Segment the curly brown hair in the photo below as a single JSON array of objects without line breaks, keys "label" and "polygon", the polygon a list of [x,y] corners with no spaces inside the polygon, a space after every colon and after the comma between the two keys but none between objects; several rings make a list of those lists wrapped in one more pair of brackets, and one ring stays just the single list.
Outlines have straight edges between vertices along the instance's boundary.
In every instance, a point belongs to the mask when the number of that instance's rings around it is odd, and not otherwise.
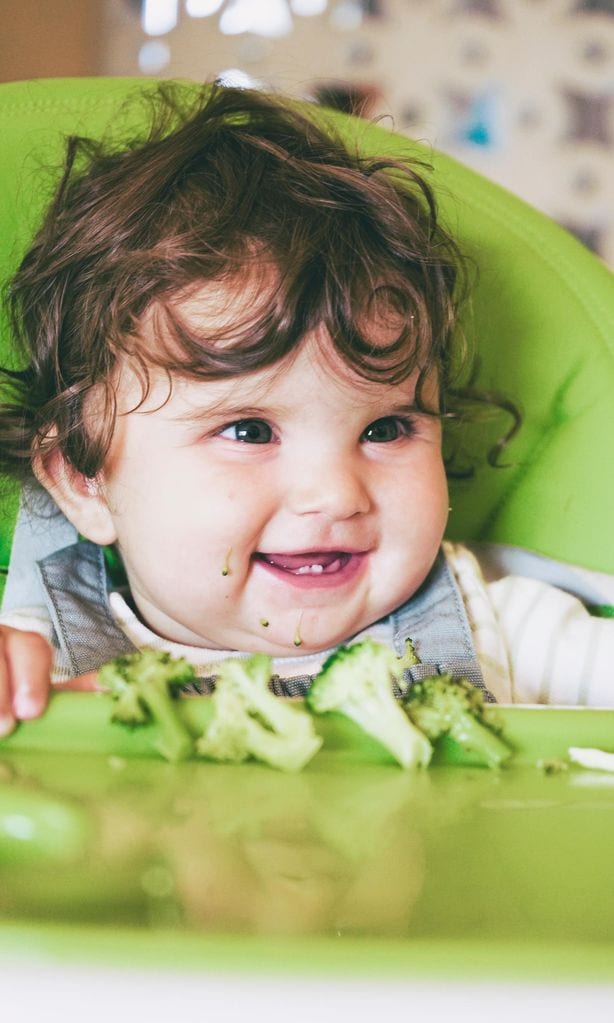
[{"label": "curly brown hair", "polygon": [[[148,134],[122,146],[71,136],[63,174],[40,229],[8,287],[7,298],[14,347],[24,371],[4,370],[4,400],[0,408],[0,471],[22,479],[30,476],[33,455],[59,448],[70,464],[89,478],[100,472],[111,440],[115,418],[116,371],[126,355],[139,367],[145,396],[151,366],[195,378],[212,379],[247,373],[282,361],[317,325],[324,325],[336,351],[362,378],[398,383],[418,368],[417,403],[431,414],[455,415],[463,402],[457,376],[464,360],[462,339],[455,325],[466,267],[455,242],[439,224],[434,196],[418,164],[363,156],[343,143],[317,107],[308,117],[303,107],[257,92],[208,85],[189,101],[181,87],[159,86]],[[263,260],[275,268],[264,300],[254,303],[250,317],[232,325],[231,336],[197,334],[178,314],[175,300],[206,282],[234,283]],[[367,328],[373,303],[393,311],[398,330],[388,344],[374,344]],[[138,329],[153,308],[164,327],[153,349]],[[425,408],[423,386],[433,368],[438,372],[441,408]],[[96,416],[86,416],[86,401],[96,388]]]}]

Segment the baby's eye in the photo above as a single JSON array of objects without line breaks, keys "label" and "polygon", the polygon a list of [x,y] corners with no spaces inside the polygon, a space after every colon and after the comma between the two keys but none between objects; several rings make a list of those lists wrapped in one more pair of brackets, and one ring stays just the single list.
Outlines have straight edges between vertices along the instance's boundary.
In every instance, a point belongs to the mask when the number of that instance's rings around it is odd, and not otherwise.
[{"label": "baby's eye", "polygon": [[400,437],[407,436],[411,436],[414,431],[414,427],[413,422],[409,419],[405,419],[395,416],[387,416],[379,419],[370,424],[364,431],[360,440],[372,443],[388,443],[396,440]]},{"label": "baby's eye", "polygon": [[267,444],[271,442],[273,438],[273,433],[271,427],[266,422],[256,419],[247,419],[233,423],[226,427],[220,432],[219,436],[241,442],[252,444]]}]

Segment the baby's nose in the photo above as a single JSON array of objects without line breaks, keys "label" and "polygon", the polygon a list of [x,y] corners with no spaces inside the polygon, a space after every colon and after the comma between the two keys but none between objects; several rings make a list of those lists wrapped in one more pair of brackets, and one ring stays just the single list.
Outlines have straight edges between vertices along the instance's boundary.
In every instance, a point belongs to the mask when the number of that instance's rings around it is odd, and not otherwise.
[{"label": "baby's nose", "polygon": [[323,452],[321,457],[302,460],[295,466],[292,475],[290,505],[292,512],[299,515],[320,514],[332,519],[340,520],[367,513],[371,508],[372,503],[366,477],[360,466]]}]

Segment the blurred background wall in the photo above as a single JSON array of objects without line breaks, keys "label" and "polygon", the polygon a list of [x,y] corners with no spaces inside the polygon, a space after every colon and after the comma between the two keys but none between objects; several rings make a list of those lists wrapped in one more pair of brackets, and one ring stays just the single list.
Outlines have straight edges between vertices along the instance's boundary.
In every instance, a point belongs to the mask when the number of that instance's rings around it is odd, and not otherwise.
[{"label": "blurred background wall", "polygon": [[385,119],[384,123],[456,156],[550,214],[614,267],[614,0],[80,0],[0,0],[0,80],[63,75],[147,75],[224,81],[275,89]]},{"label": "blurred background wall", "polygon": [[98,72],[103,44],[103,0],[0,0],[0,81],[20,80],[34,77],[89,76]]}]

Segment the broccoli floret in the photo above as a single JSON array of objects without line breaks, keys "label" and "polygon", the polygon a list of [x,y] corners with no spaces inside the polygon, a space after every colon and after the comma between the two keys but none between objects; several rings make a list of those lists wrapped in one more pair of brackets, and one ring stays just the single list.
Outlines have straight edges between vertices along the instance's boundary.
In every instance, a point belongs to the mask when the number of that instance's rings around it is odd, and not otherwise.
[{"label": "broccoli floret", "polygon": [[402,675],[402,664],[392,650],[370,638],[349,646],[341,646],[327,659],[315,679],[307,696],[308,706],[316,713],[335,711],[349,718],[381,743],[403,767],[427,766],[430,760],[432,748],[426,736],[413,725],[395,698],[392,683]]},{"label": "broccoli floret", "polygon": [[193,667],[183,658],[173,658],[169,653],[150,649],[143,650],[115,658],[102,666],[98,673],[98,682],[109,691],[115,702],[112,720],[130,726],[137,726],[155,721],[161,731],[155,747],[165,759],[174,762],[189,758],[193,751],[193,740],[189,732],[177,715],[173,700],[174,690],[178,687],[194,682],[196,678]]},{"label": "broccoli floret", "polygon": [[489,767],[498,767],[511,756],[511,751],[485,718],[483,692],[465,679],[443,675],[430,677],[412,684],[405,699],[405,708],[410,718],[433,742],[447,734],[465,751],[477,757]]},{"label": "broccoli floret", "polygon": [[213,717],[204,735],[197,742],[197,751],[204,756],[219,761],[241,762],[253,757],[281,770],[294,771],[300,770],[321,746],[322,740],[316,733],[310,715],[302,708],[274,695],[269,688],[271,673],[271,658],[264,654],[256,654],[246,659],[231,658],[221,663],[212,698]]}]

